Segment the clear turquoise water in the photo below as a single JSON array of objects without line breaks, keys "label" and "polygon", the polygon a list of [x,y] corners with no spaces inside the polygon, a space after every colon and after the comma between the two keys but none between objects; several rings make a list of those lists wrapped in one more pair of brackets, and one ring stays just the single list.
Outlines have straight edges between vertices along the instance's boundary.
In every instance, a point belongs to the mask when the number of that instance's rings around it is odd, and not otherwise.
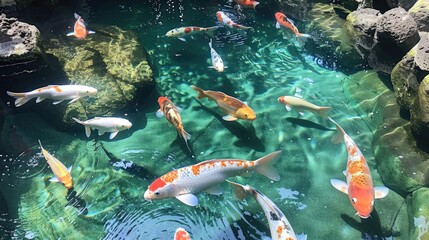
[{"label": "clear turquoise water", "polygon": [[[330,116],[337,120],[360,147],[371,167],[375,185],[382,184],[376,168],[371,149],[372,132],[375,127],[369,119],[369,113],[362,110],[361,104],[375,105],[374,98],[386,90],[376,89],[368,95],[368,103],[361,103],[348,94],[348,85],[355,85],[350,76],[318,66],[312,56],[306,55],[301,45],[285,31],[274,29],[274,19],[260,16],[252,10],[244,10],[242,22],[255,28],[243,35],[223,29],[215,36],[214,46],[228,67],[223,74],[210,69],[210,56],[207,36],[198,36],[185,42],[162,37],[169,29],[189,25],[212,26],[215,21],[214,13],[220,8],[232,12],[230,7],[210,3],[195,5],[181,1],[161,3],[154,1],[138,4],[118,4],[113,1],[92,8],[83,6],[80,11],[89,13],[89,24],[109,25],[114,24],[137,32],[148,53],[155,71],[156,91],[146,93],[133,112],[128,112],[126,117],[133,123],[133,127],[109,141],[106,135],[97,139],[85,137],[84,131],[64,132],[50,126],[31,110],[13,114],[8,119],[14,122],[16,133],[32,150],[22,156],[17,154],[2,155],[2,159],[11,170],[4,170],[0,183],[10,208],[18,210],[2,220],[3,230],[9,225],[17,226],[12,232],[4,231],[17,239],[172,239],[176,227],[183,227],[190,232],[193,239],[258,239],[269,234],[268,222],[257,202],[250,198],[240,203],[235,199],[229,186],[224,183],[225,193],[219,197],[203,193],[199,194],[200,204],[194,208],[183,205],[175,199],[170,199],[148,202],[143,199],[143,193],[154,179],[171,170],[209,159],[235,158],[253,160],[276,150],[284,150],[277,165],[282,181],[274,182],[257,174],[245,178],[235,179],[254,186],[274,201],[287,217],[297,234],[306,234],[309,239],[376,239],[380,236],[398,239],[407,239],[407,218],[402,199],[392,191],[387,198],[376,201],[376,212],[371,219],[363,221],[357,217],[346,196],[332,188],[329,182],[331,178],[345,179],[341,172],[345,169],[347,154],[343,145],[333,145],[330,141],[334,127],[327,121],[310,113],[301,116],[296,112],[288,112],[277,100],[278,96],[298,94],[317,105],[333,107]],[[190,85],[196,85],[204,89],[221,91],[247,102],[257,114],[257,121],[225,122],[215,103],[203,99],[198,102]],[[168,96],[174,103],[184,109],[181,115],[185,128],[192,136],[190,144],[194,154],[189,154],[183,141],[165,119],[158,119],[155,115],[158,95]],[[68,192],[63,186],[46,181],[53,175],[37,147],[37,139],[43,139],[44,147],[67,166],[73,165],[74,192]],[[374,81],[377,77],[372,71],[360,73]],[[355,87],[355,94],[366,94],[366,90]],[[372,109],[373,114],[381,109]]]}]

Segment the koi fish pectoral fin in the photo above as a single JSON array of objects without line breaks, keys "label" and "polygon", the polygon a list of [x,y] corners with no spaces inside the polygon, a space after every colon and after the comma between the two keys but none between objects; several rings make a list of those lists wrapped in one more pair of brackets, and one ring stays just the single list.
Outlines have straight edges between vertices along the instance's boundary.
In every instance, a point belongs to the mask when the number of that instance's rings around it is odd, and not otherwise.
[{"label": "koi fish pectoral fin", "polygon": [[56,105],[62,102],[64,100],[60,100],[53,102],[53,105]]},{"label": "koi fish pectoral fin", "polygon": [[210,188],[205,190],[206,193],[213,195],[219,195],[223,194],[224,191],[223,190],[222,186],[218,184],[219,185],[216,185]]},{"label": "koi fish pectoral fin", "polygon": [[379,187],[374,187],[375,199],[378,199],[383,198],[387,196],[389,192],[389,189],[387,187],[381,186],[377,186]]},{"label": "koi fish pectoral fin", "polygon": [[74,102],[75,102],[81,98],[79,97],[77,97],[73,99],[67,104],[70,104]]},{"label": "koi fish pectoral fin", "polygon": [[97,32],[90,30],[89,29],[88,34],[95,34]]},{"label": "koi fish pectoral fin", "polygon": [[178,39],[184,42],[186,42],[188,41],[184,38],[183,37],[179,37]]},{"label": "koi fish pectoral fin", "polygon": [[54,176],[50,178],[49,181],[52,182],[60,182],[56,176]]},{"label": "koi fish pectoral fin", "polygon": [[233,188],[234,193],[237,199],[241,201],[248,195],[248,193],[243,185],[233,182],[226,180]]},{"label": "koi fish pectoral fin", "polygon": [[190,193],[189,194],[185,194],[177,196],[176,197],[178,200],[185,204],[189,206],[194,206],[198,205],[198,198],[194,195]]},{"label": "koi fish pectoral fin", "polygon": [[287,111],[291,111],[292,109],[289,105],[285,105],[285,107]]},{"label": "koi fish pectoral fin", "polygon": [[348,187],[347,183],[341,180],[335,179],[331,179],[330,181],[332,186],[338,190],[346,194],[348,194]]},{"label": "koi fish pectoral fin", "polygon": [[278,29],[282,28],[281,27],[279,22],[276,22],[275,27]]},{"label": "koi fish pectoral fin", "polygon": [[87,126],[85,126],[85,133],[87,137],[90,137],[91,133],[91,128]]},{"label": "koi fish pectoral fin", "polygon": [[237,119],[237,118],[230,115],[227,115],[223,117],[223,120],[228,121],[236,121]]},{"label": "koi fish pectoral fin", "polygon": [[113,139],[118,133],[118,131],[114,131],[116,132],[112,132],[109,137],[109,139]]},{"label": "koi fish pectoral fin", "polygon": [[160,108],[158,111],[157,109],[156,115],[159,119],[160,118],[164,116],[164,114],[161,110]]},{"label": "koi fish pectoral fin", "polygon": [[38,103],[46,99],[42,97],[38,97],[36,100],[36,103]]},{"label": "koi fish pectoral fin", "polygon": [[75,32],[70,32],[65,35],[67,36],[74,36],[75,34]]}]

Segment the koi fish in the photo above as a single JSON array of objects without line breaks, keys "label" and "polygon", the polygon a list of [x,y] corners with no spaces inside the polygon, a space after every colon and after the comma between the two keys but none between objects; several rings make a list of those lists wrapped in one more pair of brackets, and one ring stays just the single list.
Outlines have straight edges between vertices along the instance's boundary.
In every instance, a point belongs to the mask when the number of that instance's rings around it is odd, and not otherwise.
[{"label": "koi fish", "polygon": [[219,28],[220,27],[216,26],[206,28],[193,26],[188,26],[190,27],[182,27],[173,29],[169,31],[165,34],[165,36],[170,37],[177,37],[179,40],[186,41],[186,39],[184,37],[190,36],[201,33],[206,33],[211,36],[213,36],[213,32]]},{"label": "koi fish", "polygon": [[288,18],[287,17],[286,15],[280,12],[277,12],[275,15],[276,20],[277,20],[276,24],[276,28],[280,29],[282,26],[291,30],[296,36],[304,38],[311,38],[311,35],[302,33],[300,33],[296,26],[294,24],[292,20]]},{"label": "koi fish", "polygon": [[84,121],[82,121],[76,118],[72,119],[85,127],[85,132],[87,137],[90,137],[91,133],[91,129],[97,129],[98,131],[98,135],[102,135],[106,132],[110,132],[111,133],[109,137],[109,139],[113,139],[118,133],[120,131],[128,129],[132,127],[132,123],[130,122],[126,119],[114,117],[97,117]]},{"label": "koi fish", "polygon": [[260,3],[254,0],[234,0],[237,4],[244,8],[254,8]]},{"label": "koi fish", "polygon": [[190,150],[188,144],[188,140],[191,139],[191,135],[185,131],[183,125],[180,114],[179,115],[179,110],[169,98],[160,96],[158,99],[158,103],[160,107],[160,109],[156,112],[156,116],[159,117],[165,116],[168,122],[169,122],[175,127],[179,134],[184,140],[188,149]]},{"label": "koi fish", "polygon": [[254,112],[246,103],[239,100],[224,93],[217,91],[203,90],[195,86],[190,86],[195,90],[199,92],[198,97],[196,98],[200,99],[206,97],[211,100],[216,101],[216,102],[221,110],[228,114],[222,118],[226,121],[234,121],[238,119],[247,120],[255,120],[256,116]]},{"label": "koi fish", "polygon": [[297,97],[291,96],[282,96],[278,98],[278,102],[285,104],[286,109],[289,111],[293,108],[299,112],[302,116],[305,113],[302,113],[306,110],[310,111],[324,118],[328,118],[327,112],[331,110],[331,107],[321,107],[311,103],[303,99]]},{"label": "koi fish", "polygon": [[59,182],[63,184],[67,189],[69,189],[73,187],[73,181],[70,173],[72,169],[72,167],[68,168],[68,169],[57,159],[44,149],[39,139],[39,142],[42,152],[43,155],[49,165],[55,176],[50,179],[50,181],[55,182]]},{"label": "koi fish", "polygon": [[282,212],[269,198],[256,189],[248,185],[245,186],[237,183],[225,180],[233,186],[234,192],[236,196],[240,201],[244,199],[248,194],[252,195],[262,208],[265,214],[269,224],[272,239],[275,240],[285,239],[290,240],[296,240],[298,239],[291,225],[284,214]]},{"label": "koi fish", "polygon": [[208,68],[213,68],[219,72],[223,72],[225,67],[223,61],[220,56],[214,49],[212,46],[212,39],[210,39],[209,45],[211,53],[211,55],[212,67],[210,67]]},{"label": "koi fish", "polygon": [[174,240],[191,240],[189,233],[184,229],[180,227],[176,229],[174,237]]},{"label": "koi fish", "polygon": [[216,14],[218,21],[223,24],[231,28],[236,29],[240,29],[245,30],[250,29],[253,27],[249,27],[241,25],[240,25],[232,21],[224,12],[220,11],[219,10]]},{"label": "koi fish", "polygon": [[255,161],[251,161],[236,159],[219,159],[209,160],[193,165],[174,170],[162,176],[151,183],[144,194],[145,200],[154,200],[174,197],[185,204],[195,207],[198,203],[198,198],[194,195],[203,191],[215,195],[219,195],[223,193],[223,189],[219,184],[228,178],[242,174],[251,171],[255,171],[275,181],[279,181],[280,177],[276,169],[272,166],[277,161],[277,157],[282,151],[276,151]]},{"label": "koi fish", "polygon": [[388,195],[389,189],[383,186],[377,187],[373,187],[373,183],[369,167],[363,155],[357,145],[333,119],[329,118],[329,120],[335,124],[337,129],[337,134],[332,139],[332,143],[339,143],[343,140],[347,149],[348,155],[347,167],[345,171],[345,174],[347,182],[335,179],[331,179],[331,185],[338,190],[348,195],[351,203],[359,216],[364,219],[369,217],[373,209],[374,203],[374,199],[378,199],[383,198]]},{"label": "koi fish", "polygon": [[23,105],[28,101],[36,97],[36,104],[46,99],[52,99],[54,100],[53,104],[55,105],[60,103],[65,100],[72,99],[69,104],[76,101],[82,97],[95,95],[97,93],[97,89],[88,86],[78,85],[50,85],[45,87],[39,88],[29,92],[22,93],[18,93],[7,91],[8,95],[16,98],[15,102],[15,106],[19,107]]},{"label": "koi fish", "polygon": [[74,25],[74,31],[67,34],[67,36],[74,36],[79,39],[85,39],[88,34],[93,34],[96,32],[89,30],[86,29],[87,25],[84,21],[81,16],[76,13],[74,13],[75,20],[76,19],[77,19]]}]

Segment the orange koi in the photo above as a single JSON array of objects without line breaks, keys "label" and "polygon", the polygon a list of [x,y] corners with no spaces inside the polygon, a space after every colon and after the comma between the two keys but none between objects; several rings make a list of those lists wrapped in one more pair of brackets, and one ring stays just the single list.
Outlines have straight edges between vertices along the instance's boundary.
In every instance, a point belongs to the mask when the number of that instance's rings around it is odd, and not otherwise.
[{"label": "orange koi", "polygon": [[55,177],[51,178],[50,181],[63,183],[62,184],[68,189],[69,189],[73,187],[73,181],[70,173],[72,168],[72,167],[68,168],[68,169],[57,159],[44,149],[39,139],[39,143],[43,154],[55,176]]},{"label": "orange koi", "polygon": [[174,240],[191,240],[191,238],[188,232],[184,229],[180,227],[176,229],[174,237]]},{"label": "orange koi", "polygon": [[252,0],[234,0],[237,4],[244,8],[255,8],[259,3],[258,1]]},{"label": "orange koi", "polygon": [[145,200],[154,200],[173,197],[190,206],[196,206],[198,203],[198,198],[194,195],[203,191],[215,195],[219,195],[223,193],[223,189],[219,184],[223,182],[227,178],[239,175],[251,171],[255,171],[275,181],[279,181],[280,177],[277,171],[272,165],[277,161],[277,157],[282,151],[276,151],[255,161],[251,161],[236,159],[209,160],[193,165],[174,170],[160,177],[151,183],[144,194]]},{"label": "orange koi", "polygon": [[355,143],[333,119],[329,118],[329,120],[335,124],[338,132],[332,139],[332,143],[339,143],[344,141],[348,154],[347,168],[345,169],[346,182],[335,179],[331,179],[331,184],[338,190],[348,195],[351,203],[359,216],[364,219],[369,217],[373,209],[374,203],[374,199],[378,199],[383,198],[388,195],[389,189],[383,186],[377,187],[373,187],[373,183],[369,167],[361,151]]},{"label": "orange koi", "polygon": [[158,118],[159,117],[165,116],[168,121],[169,122],[174,126],[180,135],[184,140],[189,150],[190,150],[188,144],[187,140],[191,139],[191,135],[185,131],[182,122],[181,117],[179,113],[179,110],[174,104],[171,100],[166,97],[162,96],[158,98],[158,103],[160,107],[156,114]]},{"label": "orange koi", "polygon": [[195,90],[199,92],[198,99],[204,98],[205,97],[216,102],[221,110],[222,110],[229,115],[223,117],[224,120],[229,121],[234,121],[238,119],[247,120],[255,120],[256,116],[253,110],[245,103],[239,100],[224,93],[216,91],[204,90],[195,86],[190,86]]},{"label": "orange koi", "polygon": [[77,19],[74,25],[74,31],[67,34],[67,36],[74,36],[79,39],[85,39],[88,34],[94,34],[95,32],[87,29],[86,27],[87,25],[84,21],[81,16],[76,13],[74,13],[75,20],[76,19]]},{"label": "orange koi", "polygon": [[306,38],[311,38],[311,35],[302,33],[300,33],[296,26],[294,24],[292,20],[288,18],[287,17],[286,15],[280,12],[278,12],[275,14],[276,22],[276,28],[281,28],[281,26],[282,26],[291,30],[296,36]]}]

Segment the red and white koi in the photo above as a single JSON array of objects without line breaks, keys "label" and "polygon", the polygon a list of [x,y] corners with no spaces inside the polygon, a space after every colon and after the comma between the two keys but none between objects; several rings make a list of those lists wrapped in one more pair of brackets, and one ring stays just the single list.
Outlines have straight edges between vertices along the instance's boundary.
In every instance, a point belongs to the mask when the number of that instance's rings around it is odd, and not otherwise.
[{"label": "red and white koi", "polygon": [[220,11],[219,10],[216,14],[218,21],[223,24],[231,28],[236,29],[240,29],[245,30],[250,29],[253,27],[249,27],[241,25],[240,25],[232,21],[224,12]]},{"label": "red and white koi", "polygon": [[184,140],[189,150],[188,142],[187,142],[190,138],[191,140],[191,135],[184,130],[184,128],[179,111],[179,110],[174,104],[171,100],[166,97],[162,96],[158,98],[158,103],[160,107],[160,109],[156,112],[156,116],[159,117],[165,116],[168,121],[169,122],[175,127],[179,134]]},{"label": "red and white koi", "polygon": [[174,240],[191,240],[191,238],[188,232],[184,229],[180,227],[176,229],[174,237]]},{"label": "red and white koi", "polygon": [[39,139],[39,141],[40,147],[43,155],[50,167],[55,176],[50,179],[50,181],[55,182],[59,182],[63,184],[67,189],[69,189],[73,187],[73,181],[70,173],[72,169],[72,167],[71,167],[67,169],[58,159],[53,156],[47,151],[44,149],[40,141]]},{"label": "red and white koi", "polygon": [[209,68],[213,68],[219,72],[223,72],[225,67],[222,58],[220,56],[214,49],[212,46],[212,40],[211,38],[209,44],[211,55],[212,67]]},{"label": "red and white koi", "polygon": [[338,190],[348,195],[351,203],[359,216],[364,219],[369,217],[373,209],[374,203],[374,199],[378,199],[383,198],[388,195],[389,189],[383,186],[377,187],[373,187],[373,183],[369,167],[363,154],[355,143],[333,119],[329,118],[329,120],[335,124],[338,132],[332,139],[332,143],[339,143],[344,141],[348,154],[347,168],[345,169],[346,182],[335,179],[331,179],[331,184]]},{"label": "red and white koi", "polygon": [[87,137],[90,137],[91,133],[91,129],[97,129],[98,131],[98,135],[100,136],[104,134],[105,132],[109,132],[111,133],[109,137],[109,139],[113,139],[118,133],[120,131],[124,130],[129,129],[132,127],[132,123],[130,122],[126,119],[114,117],[97,117],[84,121],[82,121],[76,118],[72,119],[85,127],[85,132]]},{"label": "red and white koi", "polygon": [[304,38],[311,38],[311,35],[302,33],[300,33],[296,26],[294,24],[292,20],[290,19],[284,14],[280,12],[278,12],[275,14],[276,22],[276,28],[281,29],[279,28],[284,27],[291,30],[296,36]]},{"label": "red and white koi", "polygon": [[77,19],[74,25],[74,31],[67,34],[67,36],[74,36],[79,39],[85,39],[88,34],[93,34],[96,32],[89,30],[86,29],[87,25],[84,21],[81,16],[76,13],[74,13],[75,20],[76,19]]},{"label": "red and white koi", "polygon": [[211,36],[213,36],[214,31],[218,29],[220,27],[216,26],[206,28],[193,26],[189,26],[187,27],[182,27],[173,29],[169,31],[165,34],[165,36],[170,37],[176,37],[180,40],[185,41],[187,40],[183,37],[192,36],[196,34],[206,33]]},{"label": "red and white koi", "polygon": [[258,1],[252,0],[234,0],[237,4],[244,8],[255,8],[259,3]]},{"label": "red and white koi", "polygon": [[16,98],[15,102],[15,106],[19,107],[23,105],[28,101],[36,97],[36,104],[46,99],[52,99],[54,100],[53,104],[55,105],[60,103],[65,100],[72,99],[69,104],[76,101],[82,97],[94,95],[97,93],[97,89],[88,86],[78,85],[50,85],[45,87],[39,88],[29,92],[19,93],[7,91],[8,95]]},{"label": "red and white koi", "polygon": [[150,184],[144,195],[145,200],[154,200],[173,197],[190,206],[196,206],[198,203],[198,198],[194,195],[203,191],[215,195],[219,195],[223,193],[223,189],[219,184],[225,181],[227,178],[239,175],[251,171],[255,171],[275,181],[281,180],[276,169],[272,166],[277,160],[277,158],[281,151],[277,151],[254,161],[249,161],[237,159],[221,159],[209,160],[193,165],[174,170],[160,177]]},{"label": "red and white koi", "polygon": [[269,224],[271,235],[272,240],[296,240],[298,239],[290,223],[286,217],[278,207],[266,196],[256,189],[248,185],[245,186],[237,183],[226,180],[234,187],[234,192],[236,196],[239,200],[243,200],[248,194],[252,195],[262,208],[265,214]]}]

